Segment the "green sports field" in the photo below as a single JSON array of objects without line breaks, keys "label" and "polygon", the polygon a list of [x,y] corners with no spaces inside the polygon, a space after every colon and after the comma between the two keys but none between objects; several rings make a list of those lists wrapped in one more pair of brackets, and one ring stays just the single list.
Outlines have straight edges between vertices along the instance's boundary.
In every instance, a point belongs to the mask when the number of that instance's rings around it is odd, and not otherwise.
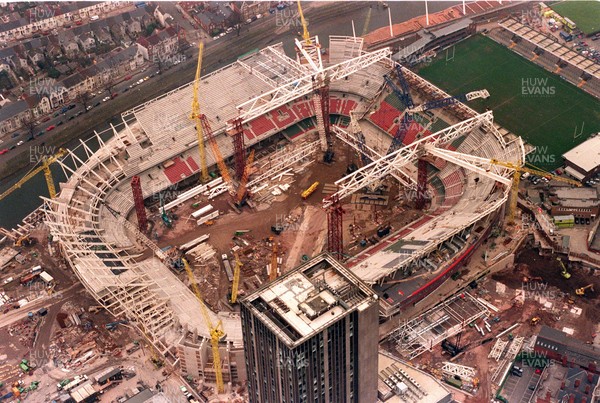
[{"label": "green sports field", "polygon": [[450,49],[447,60],[446,52],[441,52],[436,59],[419,70],[420,75],[451,94],[458,94],[480,89],[487,89],[490,93],[490,98],[471,101],[469,105],[478,111],[483,112],[488,108],[493,109],[495,121],[537,147],[537,151],[529,157],[529,162],[542,168],[550,170],[562,165],[562,154],[584,141],[590,134],[600,131],[600,102],[568,82],[536,65],[501,45],[486,37],[478,35],[456,45],[453,60]]},{"label": "green sports field", "polygon": [[563,17],[568,18],[574,22],[580,30],[587,34],[591,34],[600,31],[600,1],[572,1],[564,1],[551,5],[551,8]]}]

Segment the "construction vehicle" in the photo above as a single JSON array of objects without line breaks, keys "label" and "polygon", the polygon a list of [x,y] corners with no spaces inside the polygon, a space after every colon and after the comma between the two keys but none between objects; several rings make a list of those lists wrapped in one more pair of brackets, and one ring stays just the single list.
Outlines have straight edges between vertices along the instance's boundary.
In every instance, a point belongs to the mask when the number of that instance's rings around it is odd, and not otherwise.
[{"label": "construction vehicle", "polygon": [[594,292],[593,285],[594,284],[590,284],[583,287],[576,289],[575,292],[577,295],[581,296],[585,295],[585,291],[590,288],[592,292]]},{"label": "construction vehicle", "polygon": [[302,199],[306,200],[311,194],[315,192],[319,185],[319,183],[320,182],[316,181],[308,188],[301,193],[301,195]]},{"label": "construction vehicle", "polygon": [[41,161],[41,165],[31,171],[0,195],[0,200],[4,199],[7,196],[20,187],[30,179],[43,170],[45,178],[50,198],[52,199],[56,197],[56,190],[53,177],[50,169],[50,165],[55,162],[66,154],[65,149],[60,149],[57,153],[51,156],[44,157]]},{"label": "construction vehicle", "polygon": [[556,258],[558,262],[559,262],[562,269],[561,274],[565,279],[569,279],[571,276],[572,275],[568,272],[566,267],[562,261],[558,256],[557,258]]},{"label": "construction vehicle", "polygon": [[108,330],[115,330],[120,324],[124,324],[128,323],[128,320],[119,320],[121,321],[117,321],[105,324],[105,328]]},{"label": "construction vehicle", "polygon": [[530,320],[530,324],[533,326],[537,325],[540,322],[541,318],[539,317],[534,317]]},{"label": "construction vehicle", "polygon": [[30,238],[29,235],[25,235],[16,240],[15,245],[17,247],[25,246],[29,246],[33,243],[32,242]]},{"label": "construction vehicle", "polygon": [[277,268],[278,252],[277,243],[271,236],[270,240],[272,241],[272,252],[271,259],[269,276],[269,280],[272,281],[276,279],[278,275],[277,272]]},{"label": "construction vehicle", "polygon": [[160,210],[161,214],[161,218],[163,222],[164,225],[168,228],[172,228],[172,221],[170,217],[168,215],[164,207],[164,203],[163,198],[161,193],[159,193]]},{"label": "construction vehicle", "polygon": [[194,293],[199,302],[201,307],[201,311],[204,321],[208,327],[211,338],[212,351],[213,355],[213,366],[215,370],[217,393],[223,393],[224,387],[219,347],[219,342],[225,335],[222,323],[220,320],[216,325],[212,322],[207,308],[204,302],[190,266],[186,258],[181,258],[185,268]]},{"label": "construction vehicle", "polygon": [[241,268],[243,265],[240,260],[238,254],[234,251],[235,262],[235,266],[232,285],[231,296],[230,300],[232,304],[235,304],[237,300],[239,283],[240,280]]},{"label": "construction vehicle", "polygon": [[200,106],[199,101],[199,87],[201,75],[201,71],[204,45],[200,39],[198,47],[199,51],[196,72],[193,89],[193,94],[191,118],[194,121],[197,134],[200,163],[201,172],[200,177],[201,181],[205,183],[209,181],[209,177],[206,160],[205,149],[204,136],[202,131]]},{"label": "construction vehicle", "polygon": [[529,168],[524,166],[520,166],[510,162],[501,161],[491,158],[490,163],[494,165],[500,166],[514,170],[509,204],[508,209],[508,224],[514,224],[514,218],[516,213],[518,196],[518,190],[521,176],[523,172],[543,177],[549,180],[556,180],[562,182],[571,184],[578,187],[582,186],[581,182],[557,176],[537,168]]}]

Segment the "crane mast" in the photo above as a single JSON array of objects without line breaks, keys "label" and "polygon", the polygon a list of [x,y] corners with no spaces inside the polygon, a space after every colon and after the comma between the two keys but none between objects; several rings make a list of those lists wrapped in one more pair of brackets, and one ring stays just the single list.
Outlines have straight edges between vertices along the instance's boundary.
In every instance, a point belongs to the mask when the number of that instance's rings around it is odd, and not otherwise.
[{"label": "crane mast", "polygon": [[201,311],[205,324],[208,326],[210,335],[213,357],[213,366],[215,370],[216,382],[218,393],[223,393],[224,389],[222,371],[219,348],[219,340],[225,336],[225,334],[222,328],[222,323],[220,320],[215,327],[208,312],[208,309],[205,304],[189,264],[185,258],[181,258],[183,263],[194,293],[199,302],[201,307]]},{"label": "crane mast", "polygon": [[205,152],[204,137],[201,122],[201,116],[199,100],[199,87],[201,75],[201,72],[204,44],[199,40],[199,50],[197,66],[193,89],[192,111],[191,116],[195,123],[198,141],[198,147],[200,160],[201,174],[201,182],[208,182],[209,178]]},{"label": "crane mast", "polygon": [[0,195],[0,201],[6,197],[19,188],[30,179],[36,175],[43,170],[49,194],[52,199],[56,197],[56,191],[52,174],[50,169],[50,165],[55,162],[66,154],[66,151],[64,149],[60,149],[55,155],[44,157],[40,166],[36,168],[31,171],[9,188]]},{"label": "crane mast", "polygon": [[243,265],[240,260],[238,254],[234,251],[235,262],[235,266],[233,279],[232,286],[231,297],[230,301],[235,304],[237,300],[241,270],[241,268]]},{"label": "crane mast", "polygon": [[301,6],[301,4],[300,0],[297,0],[298,10],[301,21],[302,26],[303,28],[303,32],[302,37],[306,45],[311,45],[310,35],[307,27],[307,23],[304,16]]}]

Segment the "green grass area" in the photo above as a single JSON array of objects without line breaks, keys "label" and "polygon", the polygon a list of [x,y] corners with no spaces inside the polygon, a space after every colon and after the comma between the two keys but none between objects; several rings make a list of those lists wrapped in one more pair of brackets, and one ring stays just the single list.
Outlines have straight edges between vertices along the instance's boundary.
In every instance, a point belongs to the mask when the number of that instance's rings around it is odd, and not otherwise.
[{"label": "green grass area", "polygon": [[600,1],[572,1],[564,1],[551,5],[551,8],[563,17],[568,18],[574,22],[580,30],[587,34],[591,34],[600,31]]},{"label": "green grass area", "polygon": [[503,46],[486,37],[478,35],[456,45],[454,59],[447,61],[445,51],[429,64],[418,71],[420,75],[451,94],[458,94],[480,89],[487,89],[490,93],[490,98],[471,101],[467,104],[482,113],[489,107],[493,111],[496,122],[537,147],[537,151],[529,157],[529,163],[550,170],[562,165],[562,154],[584,141],[593,133],[600,131],[600,101],[564,80],[527,60]]}]

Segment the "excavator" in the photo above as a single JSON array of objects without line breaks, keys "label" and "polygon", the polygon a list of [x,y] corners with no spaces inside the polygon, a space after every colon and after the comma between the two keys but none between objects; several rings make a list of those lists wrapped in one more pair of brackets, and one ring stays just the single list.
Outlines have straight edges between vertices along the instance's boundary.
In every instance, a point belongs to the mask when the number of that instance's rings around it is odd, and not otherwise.
[{"label": "excavator", "polygon": [[565,279],[569,279],[571,276],[572,275],[568,272],[566,267],[562,261],[558,256],[556,259],[560,264],[562,269],[561,274]]},{"label": "excavator", "polygon": [[533,326],[537,325],[540,322],[541,318],[539,317],[534,317],[530,320],[530,324]]},{"label": "excavator", "polygon": [[589,285],[579,288],[575,290],[575,293],[580,296],[584,296],[587,289],[591,289],[592,292],[594,292],[593,284],[589,284]]}]

